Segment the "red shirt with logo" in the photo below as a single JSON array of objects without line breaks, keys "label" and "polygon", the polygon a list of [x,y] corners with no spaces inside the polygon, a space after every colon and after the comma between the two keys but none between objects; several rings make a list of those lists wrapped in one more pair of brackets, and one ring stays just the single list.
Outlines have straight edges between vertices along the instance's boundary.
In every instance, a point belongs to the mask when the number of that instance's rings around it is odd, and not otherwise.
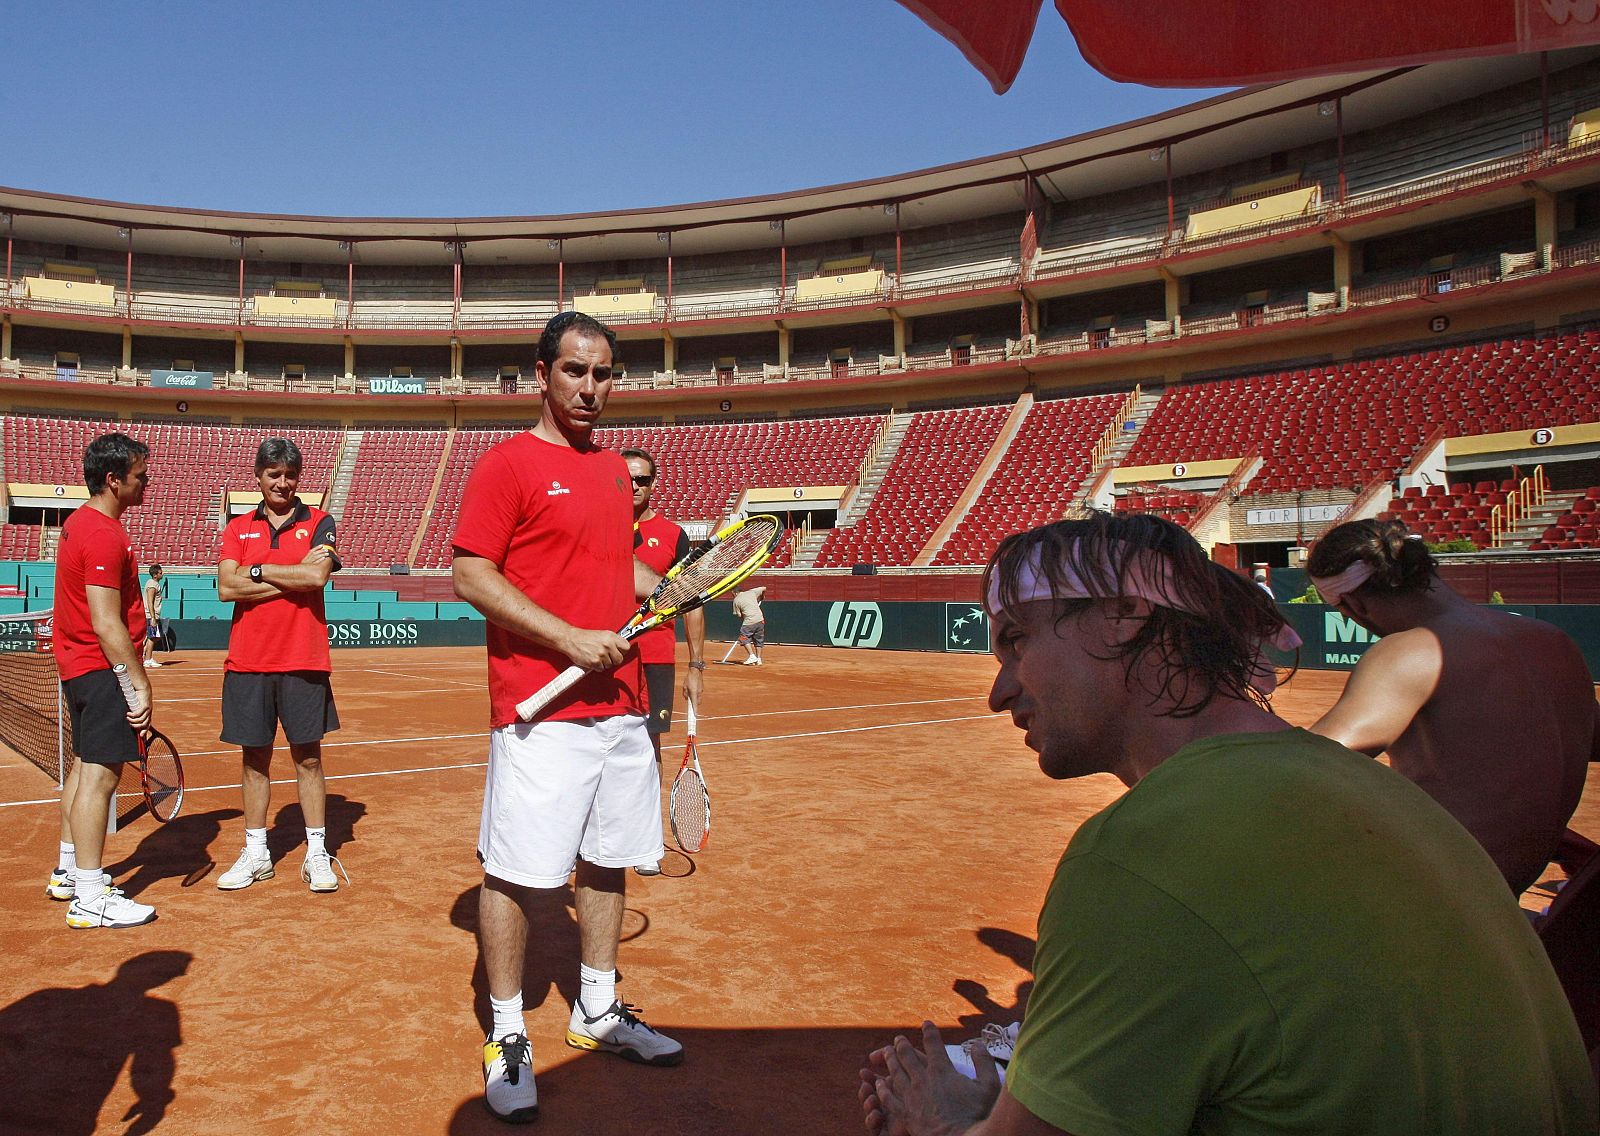
[{"label": "red shirt with logo", "polygon": [[[625,462],[616,452],[597,448],[576,449],[549,443],[526,431],[492,448],[477,462],[466,485],[452,544],[459,552],[488,559],[511,584],[544,609],[579,629],[619,630],[636,610],[633,562],[631,478]],[[517,722],[515,707],[571,664],[561,653],[536,644],[490,621],[487,625],[488,679],[493,727]],[[540,720],[569,720],[643,713],[641,667],[638,652],[630,649],[619,668],[587,675],[549,707]]]},{"label": "red shirt with logo", "polygon": [[54,607],[53,647],[60,679],[66,680],[111,667],[95,633],[85,588],[94,586],[119,589],[121,613],[135,654],[142,650],[147,628],[138,579],[138,568],[127,533],[119,521],[87,505],[75,509],[62,526],[57,561]]},{"label": "red shirt with logo", "polygon": [[[322,589],[289,592],[264,600],[235,602],[225,669],[232,672],[277,673],[292,671],[331,672],[331,662]],[[294,510],[286,524],[274,529],[264,505],[234,518],[224,530],[218,560],[232,560],[243,566],[300,564],[314,546],[336,546],[336,523],[331,515],[296,499]]]},{"label": "red shirt with logo", "polygon": [[[635,524],[635,556],[659,575],[663,574],[690,550],[690,540],[681,528],[658,514]],[[635,639],[641,660],[644,664],[672,664],[675,660],[675,621],[670,621]]]}]

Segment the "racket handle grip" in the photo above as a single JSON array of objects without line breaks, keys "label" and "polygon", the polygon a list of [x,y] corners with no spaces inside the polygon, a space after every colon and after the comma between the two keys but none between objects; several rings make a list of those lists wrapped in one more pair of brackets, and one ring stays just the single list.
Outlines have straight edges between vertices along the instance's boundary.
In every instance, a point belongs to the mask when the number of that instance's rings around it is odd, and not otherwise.
[{"label": "racket handle grip", "polygon": [[130,711],[138,711],[140,707],[140,698],[133,684],[127,665],[118,663],[112,669]]},{"label": "racket handle grip", "polygon": [[516,709],[519,719],[524,722],[532,722],[544,708],[580,680],[586,673],[582,667],[572,665],[527,699],[517,705]]}]

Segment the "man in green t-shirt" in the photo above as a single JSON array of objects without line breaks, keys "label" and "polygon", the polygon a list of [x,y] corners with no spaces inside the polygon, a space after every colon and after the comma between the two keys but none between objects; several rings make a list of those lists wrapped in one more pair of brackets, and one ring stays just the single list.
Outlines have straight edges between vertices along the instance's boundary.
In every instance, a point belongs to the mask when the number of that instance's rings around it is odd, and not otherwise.
[{"label": "man in green t-shirt", "polygon": [[869,1056],[859,1092],[869,1132],[999,1134],[1596,1133],[1596,1089],[1576,1024],[1541,946],[1486,853],[1434,800],[1392,770],[1279,720],[1264,703],[1272,678],[1261,648],[1285,643],[1283,618],[1258,587],[1210,562],[1183,529],[1150,516],[1093,514],[1004,540],[984,576],[998,671],[990,706],[1010,713],[1048,777],[1063,779],[1110,771],[1130,790],[1079,829],[1060,861],[1039,920],[1036,981],[1003,1088],[988,1052],[973,1052],[974,1080],[955,1072],[937,1028],[925,1022],[920,1047],[903,1037]]}]

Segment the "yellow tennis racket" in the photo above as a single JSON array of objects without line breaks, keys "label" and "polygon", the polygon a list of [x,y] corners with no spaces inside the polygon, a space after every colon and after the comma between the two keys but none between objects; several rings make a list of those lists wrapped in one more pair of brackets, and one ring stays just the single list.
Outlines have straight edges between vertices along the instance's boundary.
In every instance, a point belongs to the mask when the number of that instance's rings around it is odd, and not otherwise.
[{"label": "yellow tennis racket", "polygon": [[[765,514],[752,516],[729,525],[692,550],[670,568],[655,589],[618,633],[628,640],[696,608],[731,589],[761,568],[769,559],[785,531],[779,518]],[[574,664],[516,707],[521,721],[533,721],[542,710],[584,676],[586,670]]]}]

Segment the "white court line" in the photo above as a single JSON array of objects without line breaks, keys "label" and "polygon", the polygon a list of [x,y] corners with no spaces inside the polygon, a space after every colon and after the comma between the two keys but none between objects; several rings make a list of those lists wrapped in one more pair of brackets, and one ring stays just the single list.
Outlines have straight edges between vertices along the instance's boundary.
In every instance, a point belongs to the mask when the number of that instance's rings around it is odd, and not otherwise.
[{"label": "white court line", "polygon": [[[987,714],[947,718],[750,738],[717,740],[698,743],[702,747],[754,744],[894,729],[911,728],[993,718],[998,716]],[[469,763],[343,774],[328,774],[324,779],[330,782],[337,781],[478,768],[485,768],[486,762]],[[481,733],[402,739],[378,739],[324,744],[324,748],[339,746],[400,745],[420,742],[484,737]],[[59,804],[57,798],[24,801],[0,802],[0,808]],[[185,793],[232,790],[238,790],[238,783],[207,786],[185,786]],[[288,785],[297,783],[291,778],[270,781],[271,785]],[[663,753],[683,749],[682,745],[662,746]],[[236,749],[189,755],[200,756],[236,752]]]},{"label": "white court line", "polygon": [[[413,681],[425,681],[429,679],[437,679],[439,676],[415,676],[392,671],[372,668],[364,668],[362,673],[383,674],[403,678]],[[486,680],[478,682],[445,679],[443,680],[462,686],[482,688],[486,687]]]},{"label": "white court line", "polygon": [[[398,693],[410,694],[431,693],[457,693],[457,687],[407,689],[403,691],[345,691],[337,695],[340,700],[372,696],[388,697]],[[215,703],[219,702],[219,695],[213,695],[178,698],[156,698],[156,706],[182,703],[205,702]]]}]

